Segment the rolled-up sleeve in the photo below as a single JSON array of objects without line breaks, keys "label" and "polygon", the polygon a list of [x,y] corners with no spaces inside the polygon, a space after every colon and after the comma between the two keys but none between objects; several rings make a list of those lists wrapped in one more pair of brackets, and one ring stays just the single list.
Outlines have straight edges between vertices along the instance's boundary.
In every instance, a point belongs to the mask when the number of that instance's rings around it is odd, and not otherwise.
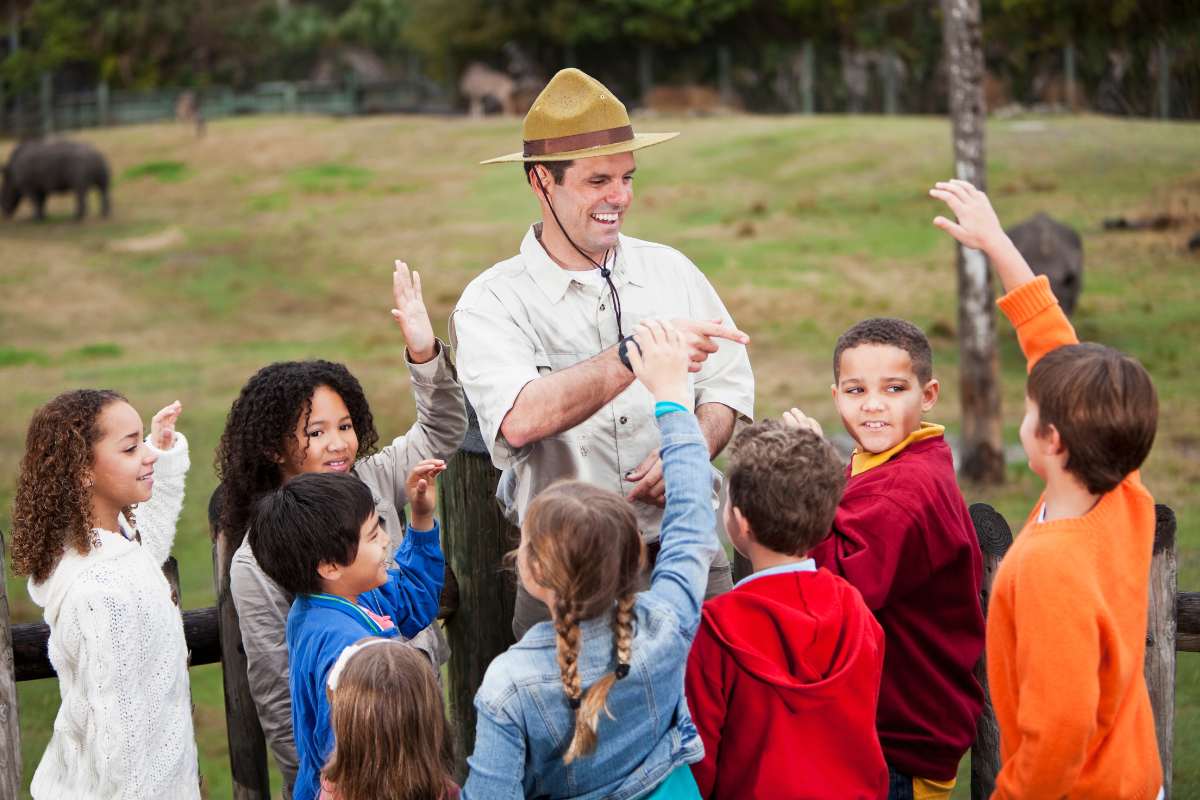
[{"label": "rolled-up sleeve", "polygon": [[452,314],[450,321],[450,337],[456,353],[459,378],[469,401],[477,414],[482,435],[496,467],[503,469],[511,465],[519,451],[506,442],[500,432],[501,424],[526,384],[539,377],[538,347],[535,341],[486,286],[469,288]]}]

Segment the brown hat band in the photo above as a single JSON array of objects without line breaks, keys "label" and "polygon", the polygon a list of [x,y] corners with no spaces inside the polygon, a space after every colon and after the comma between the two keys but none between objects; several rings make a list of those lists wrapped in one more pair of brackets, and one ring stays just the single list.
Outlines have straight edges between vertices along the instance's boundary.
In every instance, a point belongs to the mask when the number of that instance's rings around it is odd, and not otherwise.
[{"label": "brown hat band", "polygon": [[524,141],[524,156],[539,156],[567,152],[634,140],[632,124],[619,127],[566,136]]}]

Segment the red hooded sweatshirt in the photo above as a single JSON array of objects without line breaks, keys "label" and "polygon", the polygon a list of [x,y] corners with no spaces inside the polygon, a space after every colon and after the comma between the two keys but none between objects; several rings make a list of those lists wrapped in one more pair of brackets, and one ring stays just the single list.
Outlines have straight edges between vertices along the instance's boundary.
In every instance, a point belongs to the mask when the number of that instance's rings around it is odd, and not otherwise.
[{"label": "red hooded sweatshirt", "polygon": [[686,700],[705,747],[705,759],[691,767],[704,798],[749,798],[850,800],[887,797],[888,772],[876,731],[876,714],[883,659],[884,633],[854,587],[823,569],[767,574],[744,581],[735,590],[704,603],[701,623],[688,658]]}]

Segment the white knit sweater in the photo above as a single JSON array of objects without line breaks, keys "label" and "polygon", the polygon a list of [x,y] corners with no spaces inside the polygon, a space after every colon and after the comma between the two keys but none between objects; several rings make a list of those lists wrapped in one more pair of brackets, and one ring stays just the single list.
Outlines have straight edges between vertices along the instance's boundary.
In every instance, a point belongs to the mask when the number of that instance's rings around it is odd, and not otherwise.
[{"label": "white knit sweater", "polygon": [[199,798],[197,758],[192,723],[186,647],[181,617],[160,567],[170,553],[184,492],[184,479],[189,463],[186,439],[179,433],[172,449],[158,454],[152,498],[138,507],[135,515],[141,544],[109,531],[94,528],[92,549],[84,556],[69,547],[45,583],[29,582],[30,597],[45,609],[44,617],[50,627],[49,656],[59,678],[61,704],[50,743],[32,779],[31,794],[37,800],[84,799]]}]

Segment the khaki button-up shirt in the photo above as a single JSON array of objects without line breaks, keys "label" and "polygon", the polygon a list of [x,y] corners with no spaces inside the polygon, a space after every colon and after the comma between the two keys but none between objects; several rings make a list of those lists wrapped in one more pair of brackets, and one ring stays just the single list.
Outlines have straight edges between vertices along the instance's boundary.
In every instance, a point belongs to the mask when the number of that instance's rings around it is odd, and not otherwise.
[{"label": "khaki button-up shirt", "polygon": [[[526,233],[518,255],[489,268],[468,285],[451,316],[450,331],[462,385],[479,418],[480,429],[496,467],[506,471],[499,492],[511,518],[519,523],[530,500],[545,487],[559,479],[578,479],[625,495],[636,485],[623,479],[660,445],[651,394],[637,381],[579,426],[520,448],[513,448],[500,433],[500,425],[526,383],[585,360],[616,344],[620,339],[609,286],[580,280],[551,260],[538,239],[539,224]],[[643,318],[720,320],[731,326],[734,322],[707,279],[693,263],[674,248],[621,235],[611,276],[620,300],[623,333],[629,336]],[[721,402],[747,421],[753,416],[754,381],[745,346],[718,339],[719,348],[692,377],[695,405]],[[634,505],[644,537],[656,540],[663,509],[638,502]],[[714,500],[721,476],[714,469]]]}]

